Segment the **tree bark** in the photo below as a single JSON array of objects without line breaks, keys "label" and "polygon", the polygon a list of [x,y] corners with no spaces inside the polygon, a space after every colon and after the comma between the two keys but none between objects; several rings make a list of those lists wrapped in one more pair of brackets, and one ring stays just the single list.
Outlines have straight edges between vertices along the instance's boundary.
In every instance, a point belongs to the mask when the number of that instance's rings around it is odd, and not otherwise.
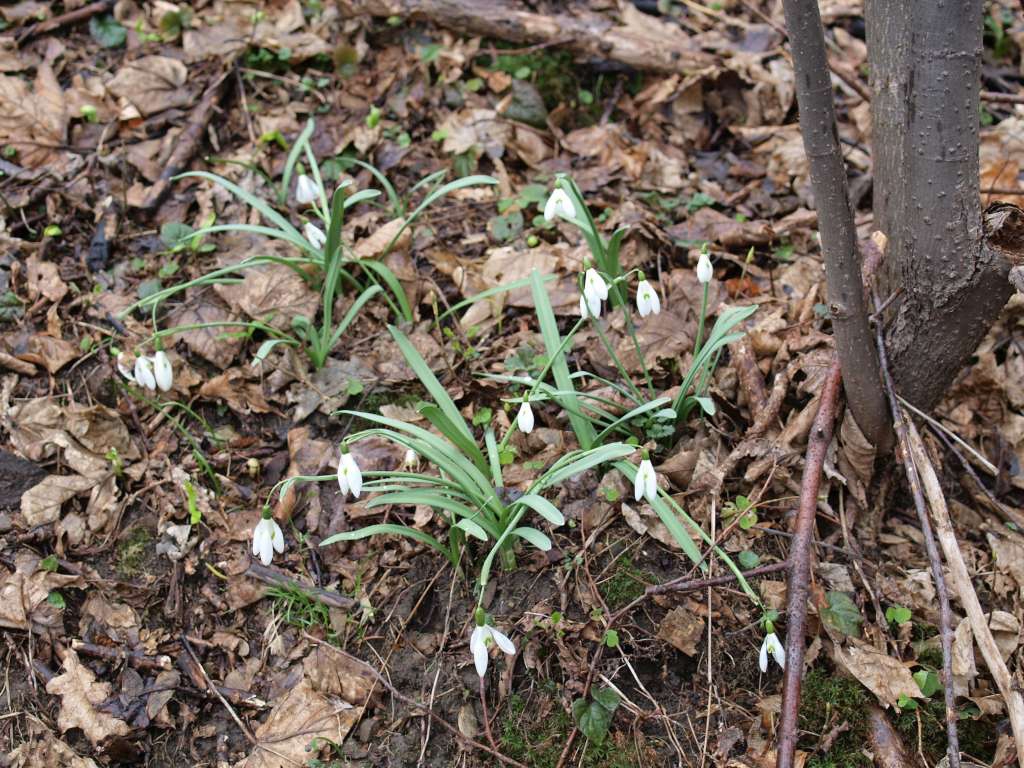
[{"label": "tree bark", "polygon": [[783,4],[792,52],[801,131],[809,168],[827,277],[828,301],[844,387],[851,412],[865,436],[884,450],[892,444],[891,428],[882,389],[878,363],[868,324],[852,208],[849,201],[845,167],[839,143],[834,110],[831,80],[817,0],[784,0]]},{"label": "tree bark", "polygon": [[913,0],[901,3],[866,0],[865,10],[872,89],[874,206],[876,226],[890,238],[883,276],[885,290],[903,289],[903,294],[890,311],[889,355],[898,392],[924,410],[934,405],[975,350],[1011,294],[1008,261],[986,242],[982,219],[979,174],[980,69],[982,45],[982,0]]}]

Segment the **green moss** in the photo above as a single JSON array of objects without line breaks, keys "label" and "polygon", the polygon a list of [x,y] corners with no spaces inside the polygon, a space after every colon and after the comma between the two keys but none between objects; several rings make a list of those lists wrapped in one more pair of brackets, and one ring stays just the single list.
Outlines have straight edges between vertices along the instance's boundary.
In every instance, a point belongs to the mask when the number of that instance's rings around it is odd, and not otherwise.
[{"label": "green moss", "polygon": [[[535,768],[554,768],[558,763],[560,756],[573,725],[571,718],[558,704],[554,698],[528,701],[517,694],[511,694],[500,728],[500,746],[505,755]],[[580,768],[640,768],[635,758],[636,753],[634,748],[625,744],[625,735],[613,730],[602,745],[588,744]]]},{"label": "green moss", "polygon": [[635,567],[631,558],[623,556],[617,563],[614,571],[609,578],[599,585],[602,596],[610,609],[615,610],[628,604],[643,594],[645,587],[655,581],[654,576]]},{"label": "green moss", "polygon": [[137,526],[129,531],[118,543],[116,551],[116,571],[121,578],[128,579],[134,578],[142,572],[147,556],[147,552],[153,540],[153,535],[146,527]]},{"label": "green moss", "polygon": [[[930,762],[936,763],[946,754],[947,744],[945,721],[945,706],[943,697],[940,692],[934,698],[920,703],[918,709],[903,712],[895,720],[895,726],[907,745],[916,745],[919,741],[923,752]],[[962,713],[958,725],[958,735],[961,752],[985,763],[992,763],[996,744],[995,719],[988,717],[975,720]]]},{"label": "green moss", "polygon": [[820,737],[845,721],[850,728],[838,736],[828,753],[823,755],[813,754],[807,762],[807,768],[862,768],[872,764],[862,752],[865,742],[867,713],[866,706],[870,702],[869,694],[857,681],[818,669],[813,669],[805,676],[802,686],[799,719],[799,729],[807,734],[800,741],[799,748],[812,751],[817,747]]}]

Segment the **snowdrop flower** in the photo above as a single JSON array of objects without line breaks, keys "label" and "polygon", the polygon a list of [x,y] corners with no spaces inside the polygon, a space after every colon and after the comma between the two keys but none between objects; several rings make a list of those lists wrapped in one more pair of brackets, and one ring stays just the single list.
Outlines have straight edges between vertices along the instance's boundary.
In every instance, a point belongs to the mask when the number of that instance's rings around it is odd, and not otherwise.
[{"label": "snowdrop flower", "polygon": [[652,464],[645,451],[642,459],[636,473],[634,480],[634,497],[637,502],[644,498],[651,503],[657,495],[658,487],[656,474]]},{"label": "snowdrop flower", "polygon": [[158,387],[154,373],[152,360],[145,356],[139,356],[136,360],[134,368],[134,377],[137,383],[147,389],[154,390]]},{"label": "snowdrop flower", "polygon": [[780,668],[785,669],[785,651],[777,635],[773,631],[766,634],[764,639],[760,648],[759,659],[759,666],[762,673],[766,673],[768,668],[768,658],[770,653]]},{"label": "snowdrop flower", "polygon": [[636,298],[637,310],[641,317],[646,317],[651,314],[659,314],[661,310],[660,298],[657,292],[653,288],[646,278],[642,277],[638,285]]},{"label": "snowdrop flower", "polygon": [[[489,658],[489,644],[494,644],[507,654],[513,655],[517,652],[511,640],[504,634],[490,625],[479,623],[472,630],[469,647],[474,659],[475,666],[479,677],[483,678],[486,674]],[[482,611],[478,609],[478,623],[481,619],[480,615]]]},{"label": "snowdrop flower", "polygon": [[544,217],[547,222],[552,222],[555,218],[560,217],[568,219],[572,219],[576,217],[576,212],[574,204],[568,194],[561,187],[556,187],[549,197],[544,208]]},{"label": "snowdrop flower", "polygon": [[529,434],[533,430],[535,423],[534,415],[527,396],[526,395],[518,411],[516,419],[518,428],[525,434]]},{"label": "snowdrop flower", "polygon": [[419,456],[412,448],[408,448],[404,456],[403,467],[408,470],[414,470],[419,468]]},{"label": "snowdrop flower", "polygon": [[713,268],[708,254],[706,250],[702,250],[698,262],[696,270],[698,281],[702,284],[707,284],[712,280],[713,274]]},{"label": "snowdrop flower", "polygon": [[155,382],[161,391],[167,392],[171,389],[173,382],[173,369],[167,354],[162,350],[158,350],[152,358]]},{"label": "snowdrop flower", "polygon": [[596,300],[592,303],[589,303],[585,295],[580,295],[580,314],[583,319],[594,318],[599,318],[601,313],[601,304],[600,300]]},{"label": "snowdrop flower", "polygon": [[342,444],[337,470],[339,487],[344,494],[351,493],[354,498],[359,498],[362,488],[362,475],[359,467],[347,446]]},{"label": "snowdrop flower", "polygon": [[307,222],[304,226],[303,232],[306,238],[314,248],[321,249],[326,242],[326,235],[321,229],[311,222]]},{"label": "snowdrop flower", "polygon": [[298,177],[295,193],[296,201],[301,205],[309,205],[317,200],[319,193],[316,183],[308,175],[302,174]]},{"label": "snowdrop flower", "polygon": [[269,507],[264,505],[260,520],[255,527],[253,533],[253,555],[258,556],[263,566],[269,566],[272,561],[274,551],[280,554],[284,552],[284,543],[283,534],[278,524],[272,517]]},{"label": "snowdrop flower", "polygon": [[127,357],[124,352],[118,352],[116,359],[116,366],[118,371],[124,378],[133,383],[137,383],[131,368],[128,367],[127,362]]},{"label": "snowdrop flower", "polygon": [[602,301],[608,300],[608,287],[603,278],[593,267],[587,269],[584,278],[584,283],[583,294],[587,296],[589,305],[593,307],[594,299]]}]

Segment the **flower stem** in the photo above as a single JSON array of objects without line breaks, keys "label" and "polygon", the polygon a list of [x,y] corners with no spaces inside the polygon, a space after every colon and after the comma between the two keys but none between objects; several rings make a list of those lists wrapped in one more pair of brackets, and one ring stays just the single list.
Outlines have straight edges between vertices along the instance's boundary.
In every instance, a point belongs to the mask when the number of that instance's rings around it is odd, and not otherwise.
[{"label": "flower stem", "polygon": [[593,325],[603,345],[619,371],[637,398],[640,403],[644,400],[643,395],[633,382],[631,377],[621,362],[601,328],[598,321],[594,318]]},{"label": "flower stem", "polygon": [[709,294],[709,283],[703,284],[703,292],[701,308],[698,320],[698,326],[693,355],[695,359],[699,353],[703,343],[704,326]]}]

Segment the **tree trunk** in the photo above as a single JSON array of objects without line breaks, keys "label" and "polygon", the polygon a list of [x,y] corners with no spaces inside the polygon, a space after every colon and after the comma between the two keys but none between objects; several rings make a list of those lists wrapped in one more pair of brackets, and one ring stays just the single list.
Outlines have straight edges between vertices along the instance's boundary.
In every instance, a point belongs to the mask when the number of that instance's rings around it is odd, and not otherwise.
[{"label": "tree trunk", "polygon": [[874,208],[876,226],[890,238],[883,274],[885,290],[904,289],[890,311],[889,352],[898,392],[920,408],[932,408],[970,357],[1011,294],[1008,260],[986,243],[982,219],[979,173],[980,72],[983,28],[981,0],[913,0],[895,3],[887,0],[865,0],[872,96]]}]

